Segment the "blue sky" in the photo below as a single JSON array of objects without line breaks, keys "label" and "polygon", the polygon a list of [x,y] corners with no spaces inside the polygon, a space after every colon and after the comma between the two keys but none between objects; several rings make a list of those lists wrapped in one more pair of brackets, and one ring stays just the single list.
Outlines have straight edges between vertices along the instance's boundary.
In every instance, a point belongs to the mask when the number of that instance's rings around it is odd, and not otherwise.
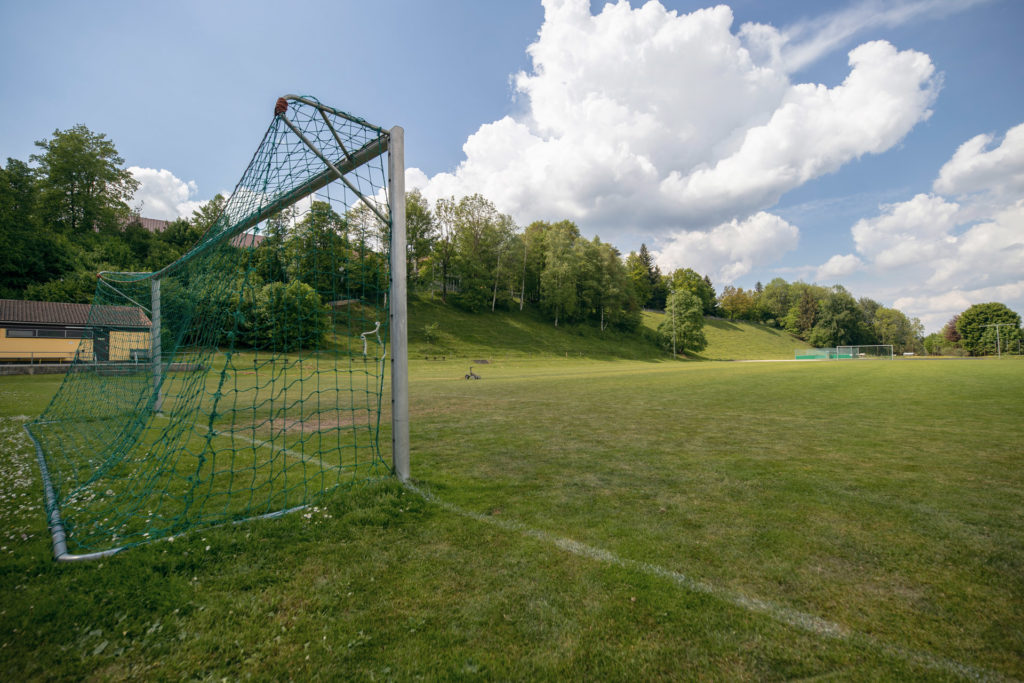
[{"label": "blue sky", "polygon": [[1024,4],[1018,0],[911,0],[843,2],[740,0],[716,8],[698,2],[617,3],[558,0],[539,2],[210,2],[5,2],[0,10],[0,158],[29,159],[35,141],[80,122],[109,136],[142,183],[142,215],[165,218],[188,212],[214,194],[233,188],[268,125],[276,97],[286,93],[310,94],[380,125],[406,128],[408,180],[429,198],[480,191],[519,221],[574,219],[586,235],[599,235],[625,252],[647,243],[665,270],[685,265],[710,274],[716,286],[749,286],[778,277],[845,286],[922,319],[930,332],[973,302],[999,300],[1024,313],[1024,127],[1024,40]]}]

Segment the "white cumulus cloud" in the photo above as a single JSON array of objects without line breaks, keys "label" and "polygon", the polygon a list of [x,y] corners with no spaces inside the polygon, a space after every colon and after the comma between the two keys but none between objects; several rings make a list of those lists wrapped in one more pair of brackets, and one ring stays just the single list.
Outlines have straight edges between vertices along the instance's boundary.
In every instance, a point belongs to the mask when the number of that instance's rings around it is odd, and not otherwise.
[{"label": "white cumulus cloud", "polygon": [[739,149],[709,167],[685,171],[673,170],[660,188],[683,207],[711,212],[749,210],[774,204],[782,194],[867,153],[880,153],[892,147],[910,131],[916,123],[927,118],[936,93],[933,65],[927,55],[911,51],[898,52],[891,44],[879,41],[861,45],[850,52],[851,72],[842,84],[831,89],[822,85],[802,84],[791,86],[767,123],[747,129]]},{"label": "white cumulus cloud", "polygon": [[[868,42],[850,51],[847,78],[835,86],[792,82],[783,52],[797,44],[777,27],[749,23],[734,31],[732,10],[724,5],[683,14],[668,10],[654,0],[636,7],[622,0],[592,15],[589,0],[544,0],[545,18],[536,41],[527,49],[533,66],[512,79],[523,113],[482,125],[464,144],[465,159],[453,171],[428,177],[417,168],[406,173],[409,186],[420,188],[428,200],[480,192],[523,225],[533,220],[573,219],[587,232],[612,241],[656,244],[667,267],[699,265],[674,258],[704,239],[711,245],[727,226],[765,225],[768,210],[784,193],[865,154],[880,154],[898,143],[919,122],[927,118],[939,84],[929,56],[910,50],[901,51],[886,42]],[[697,250],[703,254],[718,254],[724,261],[705,261],[706,269],[732,278],[795,245],[797,228],[786,223],[781,246],[734,258],[723,249]],[[804,29],[802,40],[815,39]]]},{"label": "white cumulus cloud", "polygon": [[952,245],[950,231],[955,225],[960,206],[935,195],[919,194],[905,202],[883,205],[883,215],[858,221],[851,230],[858,253],[870,258],[875,264],[884,269],[898,268],[922,261],[933,260],[946,253]]},{"label": "white cumulus cloud", "polygon": [[834,281],[849,275],[859,270],[863,267],[863,262],[856,255],[850,254],[844,255],[834,255],[824,264],[817,269],[814,280],[822,282]]},{"label": "white cumulus cloud", "polygon": [[796,248],[799,238],[799,230],[781,218],[767,212],[760,212],[741,221],[735,219],[717,226],[708,231],[681,231],[673,234],[665,246],[655,253],[657,263],[665,271],[673,270],[681,264],[685,264],[700,273],[710,275],[715,283],[729,284],[752,270],[756,266],[775,261],[786,252]]},{"label": "white cumulus cloud", "polygon": [[1024,194],[1024,123],[1009,129],[999,147],[987,149],[993,141],[993,136],[984,134],[973,137],[958,148],[951,159],[942,167],[933,187],[936,192],[951,195],[962,195],[979,192],[989,193],[999,196]]},{"label": "white cumulus cloud", "polygon": [[[1018,312],[1024,312],[1024,123],[1008,130],[1000,145],[990,149],[994,136],[979,135],[962,144],[940,170],[930,194],[921,193],[905,201],[881,206],[880,215],[860,220],[850,229],[858,256],[874,283],[865,294],[899,293],[895,305],[909,315],[919,317],[930,332],[939,329],[950,317],[976,303],[999,300]],[[826,265],[839,263],[848,256],[834,256]]]},{"label": "white cumulus cloud", "polygon": [[195,182],[181,180],[170,171],[165,169],[155,169],[132,166],[127,169],[140,184],[134,196],[133,206],[138,208],[143,217],[167,220],[173,220],[179,217],[190,217],[193,211],[206,202],[194,200],[198,189]]}]

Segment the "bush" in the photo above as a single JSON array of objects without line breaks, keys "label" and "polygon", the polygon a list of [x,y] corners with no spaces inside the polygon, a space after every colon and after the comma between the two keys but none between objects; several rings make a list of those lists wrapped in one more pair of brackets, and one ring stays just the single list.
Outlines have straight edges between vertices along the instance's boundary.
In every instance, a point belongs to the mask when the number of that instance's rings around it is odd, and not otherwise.
[{"label": "bush", "polygon": [[423,326],[424,339],[427,343],[432,345],[436,344],[439,338],[440,327],[438,322],[433,322]]},{"label": "bush", "polygon": [[292,351],[302,348],[315,348],[322,342],[330,324],[329,312],[318,294],[308,285],[299,281],[289,283],[275,282],[265,285],[258,293],[255,304],[255,315],[256,323],[253,336],[256,346],[277,351]]}]

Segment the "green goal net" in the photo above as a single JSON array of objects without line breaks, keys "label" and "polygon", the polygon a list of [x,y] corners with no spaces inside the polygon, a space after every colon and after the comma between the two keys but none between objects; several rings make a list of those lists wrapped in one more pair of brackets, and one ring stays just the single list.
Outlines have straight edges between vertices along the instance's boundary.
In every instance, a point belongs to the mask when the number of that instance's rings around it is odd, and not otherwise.
[{"label": "green goal net", "polygon": [[279,98],[267,133],[215,223],[186,255],[156,273],[100,273],[84,339],[61,387],[42,416],[26,427],[36,444],[46,492],[49,521],[58,558],[94,557],[198,527],[281,513],[306,505],[333,487],[392,473],[380,447],[389,342],[389,302],[392,207],[388,157],[393,133],[305,96]]},{"label": "green goal net", "polygon": [[842,359],[885,359],[892,360],[894,356],[893,351],[893,345],[889,344],[875,344],[871,345],[861,345],[839,346],[836,348],[837,358]]}]

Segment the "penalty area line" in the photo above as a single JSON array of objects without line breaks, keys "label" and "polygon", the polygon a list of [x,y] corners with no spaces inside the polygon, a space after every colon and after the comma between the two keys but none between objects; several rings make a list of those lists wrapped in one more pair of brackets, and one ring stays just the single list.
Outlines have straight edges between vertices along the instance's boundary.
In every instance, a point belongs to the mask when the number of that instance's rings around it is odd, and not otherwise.
[{"label": "penalty area line", "polygon": [[977,681],[1000,680],[1012,680],[1004,675],[918,650],[907,649],[870,635],[854,631],[838,623],[778,604],[772,601],[750,596],[695,579],[680,572],[649,563],[621,557],[609,551],[577,541],[548,533],[505,518],[498,518],[464,509],[406,481],[405,487],[428,501],[454,514],[509,531],[521,534],[575,555],[669,580],[689,591],[713,597],[721,601],[748,611],[766,616],[778,622],[827,638],[865,646],[893,657],[931,669]]}]

